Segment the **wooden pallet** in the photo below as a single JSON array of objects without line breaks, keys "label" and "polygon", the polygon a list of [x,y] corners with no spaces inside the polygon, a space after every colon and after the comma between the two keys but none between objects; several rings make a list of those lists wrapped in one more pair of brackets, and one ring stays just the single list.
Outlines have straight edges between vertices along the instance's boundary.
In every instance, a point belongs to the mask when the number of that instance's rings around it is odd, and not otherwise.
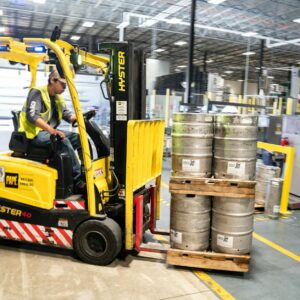
[{"label": "wooden pallet", "polygon": [[288,208],[291,209],[300,209],[300,197],[293,195],[290,194],[289,197]]},{"label": "wooden pallet", "polygon": [[195,268],[208,269],[228,271],[239,272],[249,272],[249,265],[251,257],[250,255],[237,255],[220,253],[210,252],[203,252],[172,249],[167,250],[167,256],[166,263],[172,265],[190,267]]},{"label": "wooden pallet", "polygon": [[224,179],[202,178],[173,177],[171,177],[169,185],[169,189],[171,193],[184,194],[191,194],[211,196],[217,196],[237,198],[255,198],[255,181],[248,181],[233,179]]}]

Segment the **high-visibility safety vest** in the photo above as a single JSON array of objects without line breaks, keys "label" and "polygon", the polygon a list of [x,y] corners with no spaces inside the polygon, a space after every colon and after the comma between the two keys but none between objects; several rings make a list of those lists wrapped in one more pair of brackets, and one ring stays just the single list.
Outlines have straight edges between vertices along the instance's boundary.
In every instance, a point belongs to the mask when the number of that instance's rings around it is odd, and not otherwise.
[{"label": "high-visibility safety vest", "polygon": [[[34,139],[37,135],[42,129],[34,124],[28,121],[26,117],[27,100],[24,105],[20,114],[20,122],[19,131],[24,132],[25,132],[27,138],[30,139]],[[40,116],[44,121],[48,123],[50,121],[51,113],[51,102],[47,86],[42,87],[38,88],[36,87],[31,89],[35,89],[41,92],[42,100],[46,108],[46,111],[40,114]],[[55,99],[55,103],[58,114],[58,124],[61,122],[62,118],[63,111],[65,107],[65,102],[62,96],[56,94]]]}]

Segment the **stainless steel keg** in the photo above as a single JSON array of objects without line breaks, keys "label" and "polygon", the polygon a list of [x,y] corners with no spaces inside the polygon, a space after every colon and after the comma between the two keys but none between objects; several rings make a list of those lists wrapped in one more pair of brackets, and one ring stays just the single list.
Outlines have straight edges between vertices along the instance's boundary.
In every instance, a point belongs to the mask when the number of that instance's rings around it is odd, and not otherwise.
[{"label": "stainless steel keg", "polygon": [[211,198],[209,197],[193,195],[187,195],[173,194],[172,192],[171,199],[171,206],[170,229],[170,242],[172,248],[200,251],[207,250],[209,246],[210,224]]},{"label": "stainless steel keg", "polygon": [[176,113],[173,115],[172,138],[172,176],[188,176],[211,177],[212,152],[213,132],[213,115],[209,114],[195,113]]},{"label": "stainless steel keg", "polygon": [[280,175],[280,169],[279,167],[263,165],[264,164],[258,164],[256,168],[256,178],[257,182],[255,188],[255,201],[256,203],[261,205],[265,204],[267,191],[268,183],[272,178],[278,178]]},{"label": "stainless steel keg", "polygon": [[278,219],[280,215],[280,207],[282,191],[283,179],[279,178],[273,178],[268,181],[267,188],[266,196],[265,211],[265,215],[272,219]]},{"label": "stainless steel keg", "polygon": [[214,155],[214,174],[216,178],[234,178],[246,180],[254,180],[255,178],[256,152],[257,126],[258,117],[255,115],[247,115],[237,114],[233,115],[223,114],[215,115]]},{"label": "stainless steel keg", "polygon": [[212,228],[212,235],[211,242],[213,251],[234,254],[245,254],[251,252],[254,214],[254,199],[231,198],[225,197],[214,197],[213,200]]}]

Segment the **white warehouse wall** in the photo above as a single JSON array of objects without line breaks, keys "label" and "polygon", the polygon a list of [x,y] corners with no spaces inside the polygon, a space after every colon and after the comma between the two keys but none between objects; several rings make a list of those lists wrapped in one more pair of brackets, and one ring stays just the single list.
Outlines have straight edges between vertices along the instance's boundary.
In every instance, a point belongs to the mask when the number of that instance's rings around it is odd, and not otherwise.
[{"label": "white warehouse wall", "polygon": [[159,60],[155,59],[147,59],[146,62],[146,89],[151,90],[153,89],[156,78],[156,77],[169,74],[170,72],[170,62],[166,61]]},{"label": "white warehouse wall", "polygon": [[[236,95],[241,95],[242,93],[242,85],[245,83],[237,81],[233,81],[225,80],[224,86],[226,87],[227,85],[230,89],[230,93]],[[255,83],[249,83],[248,81],[247,94],[250,95],[256,95],[257,93],[257,84]]]}]

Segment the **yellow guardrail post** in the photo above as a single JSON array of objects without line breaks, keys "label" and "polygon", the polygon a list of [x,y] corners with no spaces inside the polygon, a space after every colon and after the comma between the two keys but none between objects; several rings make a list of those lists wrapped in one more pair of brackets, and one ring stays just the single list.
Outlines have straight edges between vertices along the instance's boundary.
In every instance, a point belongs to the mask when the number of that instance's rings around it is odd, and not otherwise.
[{"label": "yellow guardrail post", "polygon": [[[238,103],[241,104],[242,104],[243,100],[242,96],[240,94],[238,98]],[[242,107],[240,106],[238,106],[238,112],[240,115],[242,111]]]},{"label": "yellow guardrail post", "polygon": [[279,102],[278,113],[281,117],[282,113],[282,106],[283,100],[281,96],[279,99]]},{"label": "yellow guardrail post", "polygon": [[[252,105],[255,106],[256,104],[256,98],[254,95],[252,98]],[[256,108],[254,107],[252,107],[252,113],[254,113]]]},{"label": "yellow guardrail post", "polygon": [[293,100],[294,99],[288,98],[287,100],[286,115],[292,115]]},{"label": "yellow guardrail post", "polygon": [[294,147],[288,146],[283,146],[272,144],[262,142],[258,142],[257,147],[265,150],[278,152],[286,154],[285,170],[284,175],[284,179],[282,192],[280,208],[280,212],[283,216],[284,215],[288,214],[288,206],[289,194],[292,176],[293,167],[294,153]]}]

